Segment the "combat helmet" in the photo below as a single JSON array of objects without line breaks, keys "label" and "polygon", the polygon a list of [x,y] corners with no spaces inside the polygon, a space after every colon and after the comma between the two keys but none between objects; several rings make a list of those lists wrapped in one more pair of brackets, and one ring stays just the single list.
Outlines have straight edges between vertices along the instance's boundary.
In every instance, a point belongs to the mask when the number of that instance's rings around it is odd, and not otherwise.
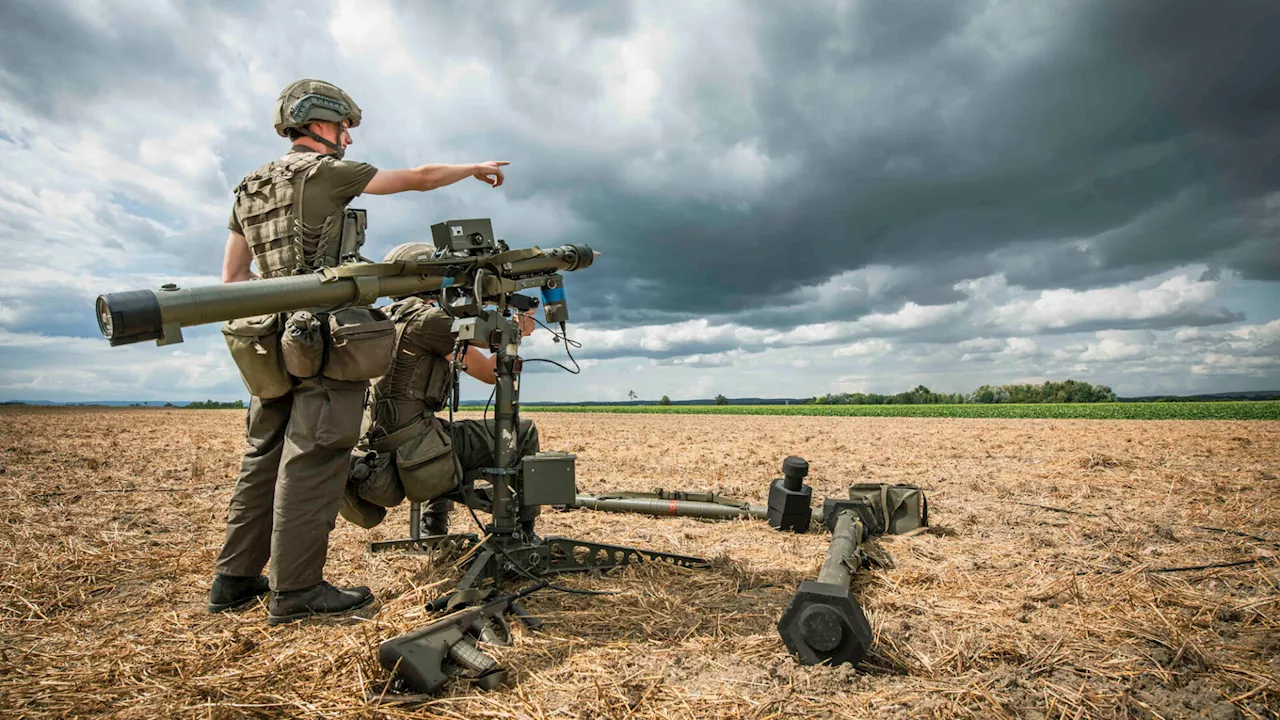
[{"label": "combat helmet", "polygon": [[408,242],[394,247],[385,257],[383,262],[402,262],[408,260],[428,260],[437,252],[435,246],[430,243],[422,242]]},{"label": "combat helmet", "polygon": [[279,95],[273,117],[275,129],[280,136],[285,137],[288,129],[293,129],[329,148],[340,160],[345,151],[340,145],[319,136],[307,128],[308,123],[318,121],[337,122],[349,121],[351,128],[357,127],[362,119],[361,109],[347,93],[331,83],[312,79],[302,79],[289,84]]}]

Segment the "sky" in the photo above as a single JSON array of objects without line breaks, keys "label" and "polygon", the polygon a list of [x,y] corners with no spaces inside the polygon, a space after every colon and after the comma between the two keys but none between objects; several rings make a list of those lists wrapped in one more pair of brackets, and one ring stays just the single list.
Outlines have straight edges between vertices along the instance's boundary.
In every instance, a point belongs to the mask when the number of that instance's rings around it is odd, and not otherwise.
[{"label": "sky", "polygon": [[[229,400],[247,397],[216,326],[188,329],[183,345],[110,347],[97,331],[92,300],[107,291],[217,283],[234,187],[245,174],[288,150],[270,125],[274,100],[283,86],[303,76],[328,80],[350,92],[365,112],[347,156],[383,168],[502,159],[511,163],[501,189],[470,180],[436,191],[356,199],[369,213],[368,256],[378,257],[402,242],[428,239],[431,223],[486,216],[511,246],[586,243],[602,254],[591,268],[567,276],[571,330],[584,371],[574,377],[545,364],[528,365],[521,398],[531,401],[733,397],[805,397],[834,392],[971,391],[980,385],[1074,379],[1106,384],[1125,396],[1280,389],[1280,42],[1280,10],[1274,2],[1167,0],[940,0],[760,2],[476,2],[212,2],[7,0],[0,13],[0,400]],[[563,359],[563,348],[539,331],[526,342],[525,356]],[[488,389],[468,379],[463,399],[484,399]]]}]

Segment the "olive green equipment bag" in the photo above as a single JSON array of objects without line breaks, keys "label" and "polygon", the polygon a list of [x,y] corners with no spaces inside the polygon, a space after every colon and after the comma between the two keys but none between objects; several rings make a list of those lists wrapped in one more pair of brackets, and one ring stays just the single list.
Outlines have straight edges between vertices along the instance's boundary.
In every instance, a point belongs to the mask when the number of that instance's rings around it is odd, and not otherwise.
[{"label": "olive green equipment bag", "polygon": [[283,360],[281,346],[281,319],[278,313],[231,320],[223,325],[222,332],[233,359],[249,392],[259,398],[270,399],[282,396],[292,390],[293,382]]},{"label": "olive green equipment bag", "polygon": [[870,534],[902,534],[928,525],[927,501],[921,487],[910,485],[895,485],[879,483],[861,483],[850,486],[849,496],[856,506],[861,520]]},{"label": "olive green equipment bag", "polygon": [[354,484],[357,495],[375,505],[385,508],[396,507],[405,500],[405,492],[397,473],[392,454],[371,451],[363,454],[358,452],[354,454],[349,479]]},{"label": "olive green equipment bag", "polygon": [[386,374],[391,368],[396,339],[395,325],[380,309],[368,307],[352,307],[335,311],[328,316],[329,332],[328,356],[322,371],[325,377],[336,380],[356,382],[369,380]]},{"label": "olive green equipment bag", "polygon": [[455,488],[461,473],[453,452],[451,438],[434,415],[421,416],[407,426],[370,442],[370,448],[379,453],[393,453],[404,497],[413,502],[428,502]]},{"label": "olive green equipment bag", "polygon": [[311,312],[303,310],[292,313],[285,324],[285,328],[281,338],[281,345],[285,366],[290,375],[303,379],[312,378],[319,375],[324,365],[325,355],[325,343],[321,319]]},{"label": "olive green equipment bag", "polygon": [[346,520],[362,528],[369,529],[377,526],[386,518],[387,509],[374,504],[359,496],[354,483],[349,481],[344,489],[344,493],[339,506],[339,513]]}]

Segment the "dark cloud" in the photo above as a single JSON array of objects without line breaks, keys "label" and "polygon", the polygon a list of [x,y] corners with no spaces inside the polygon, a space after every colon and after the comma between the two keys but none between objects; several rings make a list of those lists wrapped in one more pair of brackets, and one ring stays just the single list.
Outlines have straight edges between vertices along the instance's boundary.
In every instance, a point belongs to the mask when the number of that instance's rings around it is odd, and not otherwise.
[{"label": "dark cloud", "polygon": [[536,169],[529,182],[543,192],[564,192],[609,260],[576,282],[590,300],[590,319],[633,318],[644,312],[738,314],[765,308],[765,316],[787,316],[784,304],[793,288],[876,262],[918,268],[920,281],[903,296],[945,302],[952,282],[1001,270],[1029,288],[1092,287],[1135,279],[1191,262],[1219,262],[1258,279],[1277,276],[1273,246],[1237,219],[1246,205],[1275,190],[1277,58],[1274,6],[1267,3],[1217,5],[1101,2],[1064,4],[1043,27],[1006,5],[1009,35],[1030,47],[1017,53],[991,47],[975,24],[987,4],[899,3],[756,5],[754,44],[763,70],[751,80],[746,112],[731,123],[721,119],[724,106],[740,106],[744,98],[699,97],[708,77],[733,78],[742,71],[704,55],[689,71],[696,79],[664,88],[659,103],[678,107],[689,126],[672,135],[671,154],[691,153],[701,162],[687,169],[669,161],[662,169],[672,175],[692,171],[710,189],[726,180],[715,156],[698,149],[755,142],[768,159],[800,169],[787,181],[767,184],[759,199],[741,203],[630,187],[618,172],[627,155],[559,159],[554,148],[526,148]]},{"label": "dark cloud", "polygon": [[177,99],[195,99],[215,83],[207,65],[216,38],[190,31],[189,21],[198,28],[205,13],[199,6],[187,8],[186,20],[171,12],[150,12],[139,6],[112,3],[88,6],[30,0],[16,0],[0,4],[0,27],[4,27],[4,40],[0,45],[0,90],[45,117],[75,117],[89,108],[93,101],[104,95],[165,95]]},{"label": "dark cloud", "polygon": [[[1002,316],[985,326],[986,310],[1035,301],[1043,290],[1112,288],[1194,264],[1210,266],[1202,281],[1280,280],[1280,42],[1280,15],[1272,2],[915,0],[707,5],[563,0],[538,4],[455,2],[325,7],[204,3],[149,7],[22,1],[0,4],[0,112],[0,152],[34,166],[68,161],[72,148],[131,167],[80,185],[72,168],[0,189],[0,198],[23,211],[0,213],[0,240],[26,250],[47,239],[107,260],[104,268],[207,276],[219,267],[231,184],[284,147],[266,123],[278,84],[303,76],[323,77],[351,89],[366,111],[352,156],[385,167],[503,157],[513,161],[506,187],[487,195],[459,186],[421,196],[360,200],[371,212],[369,256],[425,235],[426,226],[448,217],[489,217],[513,244],[584,242],[604,253],[591,269],[568,279],[574,323],[601,331],[706,320],[707,331],[586,347],[583,358],[654,357],[662,370],[728,367],[764,346],[718,330],[729,325],[772,332],[893,313],[907,305],[970,304],[952,322],[789,339],[783,345],[827,345],[885,336],[910,359],[977,336],[1029,335],[1059,345],[1068,333],[1226,324],[1241,320],[1236,296],[1223,308],[1212,297],[1162,312],[1081,316],[1065,327],[1022,326]],[[87,306],[95,292],[58,289],[34,284],[31,294],[1,294],[4,331],[96,336]],[[972,297],[961,282],[1002,273],[999,297]]]}]

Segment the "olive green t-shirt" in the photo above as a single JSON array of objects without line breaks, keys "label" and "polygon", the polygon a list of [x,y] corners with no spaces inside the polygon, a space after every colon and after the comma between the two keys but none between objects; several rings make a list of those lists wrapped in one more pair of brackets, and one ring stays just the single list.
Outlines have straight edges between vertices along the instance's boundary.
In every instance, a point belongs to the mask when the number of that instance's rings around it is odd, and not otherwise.
[{"label": "olive green t-shirt", "polygon": [[[361,194],[377,172],[377,168],[367,163],[331,159],[320,163],[314,174],[306,180],[303,199],[303,222],[315,226],[321,225],[326,218],[345,208],[350,201]],[[229,230],[243,235],[242,225],[233,208],[228,224]],[[290,152],[316,152],[304,146],[294,145]]]}]

